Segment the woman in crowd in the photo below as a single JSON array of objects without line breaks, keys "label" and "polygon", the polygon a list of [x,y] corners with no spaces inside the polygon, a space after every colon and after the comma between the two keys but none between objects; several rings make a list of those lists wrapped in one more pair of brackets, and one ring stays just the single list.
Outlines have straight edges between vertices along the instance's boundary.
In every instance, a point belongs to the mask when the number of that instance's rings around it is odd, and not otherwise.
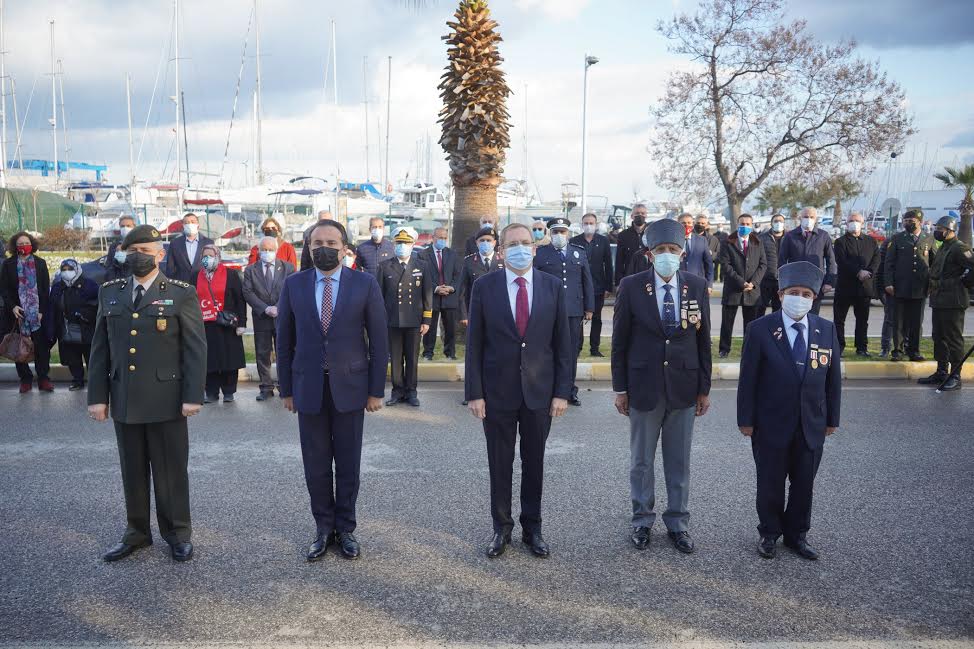
[{"label": "woman in crowd", "polygon": [[73,379],[68,389],[73,391],[82,389],[85,385],[85,368],[88,363],[97,310],[98,285],[88,277],[83,277],[81,265],[75,259],[65,259],[60,266],[60,272],[52,287],[50,296],[51,310],[51,317],[44,321],[47,338],[51,346],[57,341],[61,364],[69,368]]},{"label": "woman in crowd", "polygon": [[[282,228],[278,221],[273,217],[269,217],[261,224],[260,229],[263,236],[270,236],[276,238],[278,242],[277,259],[290,263],[297,269],[298,263],[296,252],[294,246],[282,238]],[[251,250],[248,265],[256,263],[259,257],[258,245],[255,245]]]},{"label": "woman in crowd", "polygon": [[[42,322],[50,317],[50,278],[46,262],[36,255],[38,248],[37,240],[27,232],[19,232],[11,237],[8,245],[10,257],[4,260],[0,269],[0,287],[6,307],[6,315],[4,325],[4,335],[18,327],[22,335],[31,337],[34,347],[34,368],[37,374],[39,390],[50,393],[55,389],[49,378],[50,350]],[[26,393],[32,389],[34,376],[27,363],[17,363],[16,368],[20,381],[20,394]]]},{"label": "woman in crowd", "polygon": [[242,338],[246,325],[246,304],[243,296],[242,282],[237,272],[228,270],[221,262],[220,251],[211,244],[203,247],[201,262],[203,267],[197,276],[196,287],[203,317],[207,343],[207,372],[204,403],[217,402],[222,389],[225,404],[233,402],[237,386],[238,370],[246,366]]}]

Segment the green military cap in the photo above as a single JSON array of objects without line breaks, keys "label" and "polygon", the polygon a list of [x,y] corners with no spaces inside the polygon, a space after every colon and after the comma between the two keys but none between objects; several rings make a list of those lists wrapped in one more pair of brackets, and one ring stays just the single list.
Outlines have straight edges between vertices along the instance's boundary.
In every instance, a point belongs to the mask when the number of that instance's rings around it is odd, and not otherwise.
[{"label": "green military cap", "polygon": [[162,240],[160,233],[155,227],[148,225],[139,225],[127,234],[120,247],[124,249],[131,245],[136,244],[158,242]]}]

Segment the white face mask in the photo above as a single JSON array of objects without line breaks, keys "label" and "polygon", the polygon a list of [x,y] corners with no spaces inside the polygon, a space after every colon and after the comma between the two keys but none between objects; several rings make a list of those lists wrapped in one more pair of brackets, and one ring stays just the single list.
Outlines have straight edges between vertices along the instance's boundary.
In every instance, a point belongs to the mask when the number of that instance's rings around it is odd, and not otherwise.
[{"label": "white face mask", "polygon": [[801,218],[801,225],[804,230],[809,231],[813,230],[815,225],[815,219],[806,217]]},{"label": "white face mask", "polygon": [[273,263],[276,259],[277,251],[268,251],[264,250],[259,253],[261,261],[268,264]]},{"label": "white face mask", "polygon": [[771,226],[771,230],[776,233],[783,232],[784,228],[784,221],[775,221],[777,222],[772,222]]},{"label": "white face mask", "polygon": [[795,321],[800,321],[810,310],[813,304],[813,300],[803,296],[786,294],[782,299],[782,309],[785,314]]},{"label": "white face mask", "polygon": [[551,241],[553,246],[558,249],[563,249],[567,246],[568,240],[567,234],[561,233],[556,234],[551,234]]},{"label": "white face mask", "polygon": [[584,234],[590,235],[595,234],[597,228],[596,224],[583,224],[582,227]]},{"label": "white face mask", "polygon": [[375,242],[381,241],[383,234],[383,227],[375,227],[377,228],[372,228],[370,232],[372,240]]},{"label": "white face mask", "polygon": [[355,258],[351,256],[345,256],[343,262],[346,267],[351,268],[354,264]]},{"label": "white face mask", "polygon": [[861,232],[862,227],[862,223],[858,222],[847,222],[847,231],[852,234],[857,235]]},{"label": "white face mask", "polygon": [[62,279],[67,283],[71,283],[76,277],[76,271],[72,270],[65,270],[60,273]]},{"label": "white face mask", "polygon": [[183,234],[189,237],[195,236],[198,233],[199,225],[196,223],[185,223],[183,227]]},{"label": "white face mask", "polygon": [[123,239],[133,230],[133,227],[129,226],[123,226],[121,227],[120,228],[120,238]]}]

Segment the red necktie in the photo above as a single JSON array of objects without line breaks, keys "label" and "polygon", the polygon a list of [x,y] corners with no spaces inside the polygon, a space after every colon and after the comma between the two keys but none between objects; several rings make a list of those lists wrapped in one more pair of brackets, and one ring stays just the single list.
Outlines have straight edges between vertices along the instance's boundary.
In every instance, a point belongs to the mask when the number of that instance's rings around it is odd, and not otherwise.
[{"label": "red necktie", "polygon": [[522,277],[517,277],[515,280],[519,288],[516,296],[516,302],[515,317],[517,329],[521,338],[525,337],[528,324],[529,315],[528,296],[526,288],[526,280]]},{"label": "red necktie", "polygon": [[743,256],[745,256],[746,258],[747,250],[747,239],[742,239],[742,250]]}]

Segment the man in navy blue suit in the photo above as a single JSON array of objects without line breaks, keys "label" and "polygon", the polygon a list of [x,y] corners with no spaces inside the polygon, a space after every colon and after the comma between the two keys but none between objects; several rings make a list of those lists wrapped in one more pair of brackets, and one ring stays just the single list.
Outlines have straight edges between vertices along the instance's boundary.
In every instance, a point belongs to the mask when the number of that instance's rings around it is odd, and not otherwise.
[{"label": "man in navy blue suit", "polygon": [[832,290],[835,285],[837,273],[837,267],[832,238],[825,230],[815,228],[818,219],[817,210],[813,207],[803,207],[800,213],[800,226],[788,232],[783,236],[778,252],[778,266],[798,261],[807,261],[818,267],[824,274],[824,284],[812,307],[812,314],[818,314],[822,296]]},{"label": "man in navy blue suit", "polygon": [[334,541],[346,558],[358,558],[361,549],[353,534],[356,527],[355,506],[359,487],[364,411],[375,412],[382,407],[388,358],[387,321],[383,299],[373,274],[349,270],[341,262],[347,251],[348,240],[344,227],[339,222],[324,220],[309,233],[308,242],[315,267],[286,278],[278,305],[277,330],[277,364],[280,394],[288,411],[297,413],[306,481],[318,532],[307,553],[308,562],[320,559]]},{"label": "man in navy blue suit", "polygon": [[[785,545],[804,558],[815,561],[819,554],[807,542],[806,535],[809,530],[814,479],[822,457],[825,438],[833,433],[839,425],[841,386],[840,351],[834,324],[810,312],[824,278],[824,272],[815,264],[800,260],[779,267],[779,294],[783,309],[753,321],[745,336],[738,388],[738,425],[742,434],[750,438],[757,476],[757,505],[760,539],[758,551],[763,558],[774,558],[777,539],[783,534]],[[791,482],[785,507],[785,478]]]},{"label": "man in navy blue suit", "polygon": [[535,556],[546,557],[551,553],[541,533],[541,506],[545,444],[553,418],[565,413],[571,392],[572,366],[575,356],[569,325],[563,286],[560,278],[532,269],[535,247],[530,227],[515,222],[503,229],[500,239],[507,268],[488,273],[473,283],[469,310],[465,364],[465,395],[471,413],[483,422],[487,445],[490,480],[490,495],[494,534],[487,550],[487,557],[499,557],[510,543],[514,522],[512,516],[512,481],[516,439],[519,432],[522,469],[520,521],[523,541]]},{"label": "man in navy blue suit", "polygon": [[654,466],[657,444],[661,439],[668,507],[662,516],[670,539],[677,550],[689,554],[695,550],[689,531],[689,482],[690,454],[695,417],[703,416],[709,408],[712,369],[708,286],[705,278],[679,270],[684,253],[685,226],[672,220],[660,220],[649,224],[644,233],[644,240],[651,257],[650,269],[624,278],[618,288],[614,310],[611,364],[615,405],[619,413],[630,418],[630,485],[632,509],[632,544],[640,551],[649,547],[651,528],[656,519]]},{"label": "man in navy blue suit", "polygon": [[708,292],[712,286],[714,279],[714,262],[708,240],[703,236],[694,233],[694,219],[691,213],[682,213],[678,220],[684,226],[685,232],[684,255],[680,269],[703,278],[707,281]]}]

